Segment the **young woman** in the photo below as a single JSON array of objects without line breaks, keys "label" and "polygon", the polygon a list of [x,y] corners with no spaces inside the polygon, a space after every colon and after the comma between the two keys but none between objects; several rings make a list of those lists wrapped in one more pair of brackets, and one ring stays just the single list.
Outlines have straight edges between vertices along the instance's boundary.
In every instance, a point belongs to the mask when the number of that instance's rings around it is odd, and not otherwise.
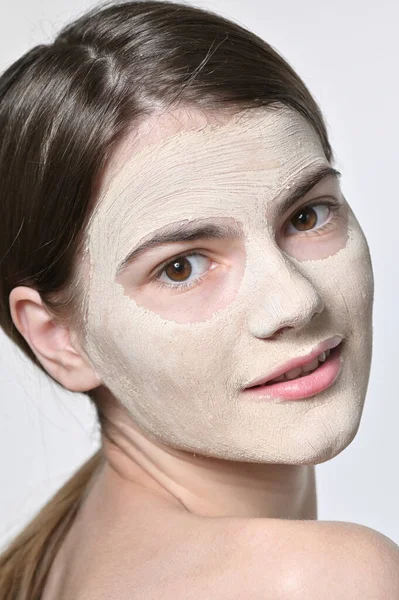
[{"label": "young woman", "polygon": [[314,465],[334,457],[351,442],[358,428],[368,384],[372,339],[373,276],[367,241],[342,192],[321,113],[303,82],[267,43],[239,26],[212,13],[181,4],[151,1],[112,4],[97,8],[63,29],[52,44],[37,46],[9,67],[0,80],[1,322],[2,328],[47,375],[70,391],[86,392],[96,406],[102,429],[102,447],[49,502],[0,557],[0,597],[9,600],[172,598],[292,598],[399,599],[399,548],[384,535],[356,524],[317,521]]}]

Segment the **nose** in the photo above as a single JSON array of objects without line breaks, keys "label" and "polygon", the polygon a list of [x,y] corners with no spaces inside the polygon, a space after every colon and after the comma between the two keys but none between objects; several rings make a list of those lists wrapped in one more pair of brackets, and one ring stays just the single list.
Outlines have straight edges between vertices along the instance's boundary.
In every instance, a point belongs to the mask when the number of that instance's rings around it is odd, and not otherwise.
[{"label": "nose", "polygon": [[264,283],[255,295],[248,324],[251,334],[257,337],[275,337],[290,328],[302,329],[309,325],[310,321],[324,310],[324,302],[314,283],[301,272],[291,259],[283,258],[271,274],[265,276]]}]

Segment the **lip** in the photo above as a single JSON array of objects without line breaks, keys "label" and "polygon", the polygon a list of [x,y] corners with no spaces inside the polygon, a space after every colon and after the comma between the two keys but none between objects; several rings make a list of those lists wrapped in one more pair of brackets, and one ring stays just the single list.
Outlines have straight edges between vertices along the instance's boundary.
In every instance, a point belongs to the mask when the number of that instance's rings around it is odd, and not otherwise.
[{"label": "lip", "polygon": [[252,381],[247,384],[244,389],[246,390],[256,386],[262,385],[274,379],[295,368],[302,367],[306,365],[323,352],[330,350],[336,347],[342,342],[343,338],[342,336],[334,336],[318,344],[309,354],[292,359],[283,365],[275,369],[265,376]]},{"label": "lip", "polygon": [[310,374],[301,376],[294,379],[252,387],[243,390],[243,395],[254,400],[264,400],[277,399],[281,401],[298,401],[307,399],[316,395],[330,388],[337,380],[342,369],[343,359],[341,358],[343,343],[330,350],[330,356],[312,372]]}]

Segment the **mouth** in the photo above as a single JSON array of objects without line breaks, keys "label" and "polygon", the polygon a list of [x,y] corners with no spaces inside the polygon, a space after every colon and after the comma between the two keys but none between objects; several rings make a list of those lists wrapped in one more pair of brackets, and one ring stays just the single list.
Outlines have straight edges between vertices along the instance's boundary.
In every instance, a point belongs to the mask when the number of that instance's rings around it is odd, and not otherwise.
[{"label": "mouth", "polygon": [[342,339],[335,347],[322,351],[306,363],[295,367],[273,378],[245,388],[243,391],[246,394],[277,397],[290,400],[301,399],[311,396],[324,390],[331,386],[336,380],[341,370],[342,365],[341,356],[342,350],[344,343]]}]

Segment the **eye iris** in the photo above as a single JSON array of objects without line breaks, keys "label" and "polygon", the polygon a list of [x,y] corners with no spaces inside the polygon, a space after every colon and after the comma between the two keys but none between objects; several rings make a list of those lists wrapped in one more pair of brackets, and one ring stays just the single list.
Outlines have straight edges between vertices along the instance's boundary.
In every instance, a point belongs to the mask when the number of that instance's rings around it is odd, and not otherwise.
[{"label": "eye iris", "polygon": [[[191,274],[192,270],[190,262],[184,257],[179,257],[167,265],[165,269],[165,272],[169,278],[174,279],[178,281],[183,281]],[[186,267],[188,264],[188,270]],[[177,280],[176,277],[176,273],[177,275]]]},{"label": "eye iris", "polygon": [[316,225],[317,221],[317,215],[312,207],[309,207],[300,211],[292,220],[293,225],[300,230],[305,230],[308,228],[312,228]]}]

